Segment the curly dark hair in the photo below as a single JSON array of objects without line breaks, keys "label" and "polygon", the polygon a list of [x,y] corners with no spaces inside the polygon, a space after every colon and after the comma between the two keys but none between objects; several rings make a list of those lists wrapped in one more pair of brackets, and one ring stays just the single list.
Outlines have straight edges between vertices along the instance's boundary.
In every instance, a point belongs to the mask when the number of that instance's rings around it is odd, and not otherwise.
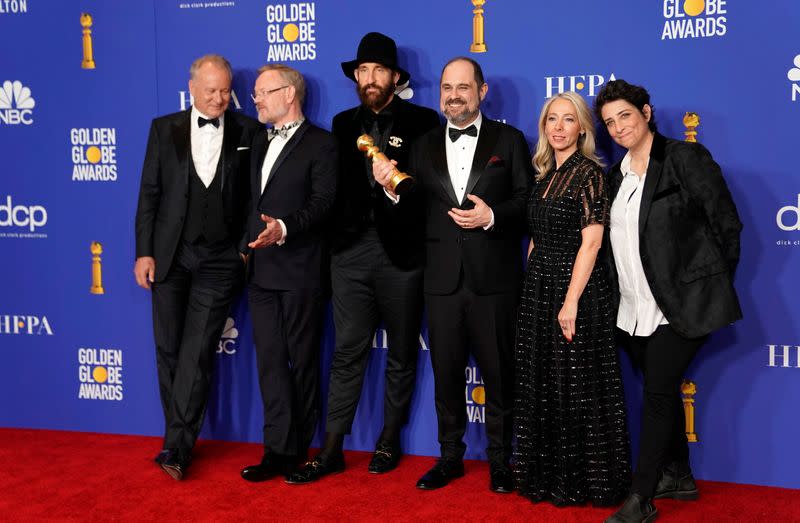
[{"label": "curly dark hair", "polygon": [[618,79],[606,83],[601,89],[594,101],[594,111],[599,121],[603,123],[602,112],[602,107],[608,103],[619,100],[626,101],[638,109],[643,114],[643,109],[644,105],[650,105],[650,119],[648,123],[649,130],[653,132],[657,131],[657,127],[655,119],[655,110],[650,101],[650,96],[647,90],[643,87],[630,84],[624,80]]}]

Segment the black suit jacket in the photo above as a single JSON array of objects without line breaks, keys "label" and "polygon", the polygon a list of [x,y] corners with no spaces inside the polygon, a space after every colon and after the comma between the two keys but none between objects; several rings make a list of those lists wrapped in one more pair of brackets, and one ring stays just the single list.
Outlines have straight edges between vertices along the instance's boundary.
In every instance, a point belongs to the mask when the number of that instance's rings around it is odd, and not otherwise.
[{"label": "black suit jacket", "polygon": [[254,249],[248,262],[248,280],[265,289],[283,290],[320,288],[323,259],[323,225],[328,217],[336,194],[338,151],[336,140],[330,133],[306,122],[302,123],[282,149],[273,166],[262,194],[261,173],[269,144],[266,130],[258,133],[253,141],[250,172],[251,198],[247,241],[253,241],[265,227],[259,216],[264,214],[283,221],[287,230],[285,244]]},{"label": "black suit jacket", "polygon": [[[440,127],[423,136],[415,145],[410,162],[409,173],[417,177],[420,184],[408,197],[403,196],[394,208],[396,213],[407,216],[422,213],[425,226],[426,257],[424,287],[426,294],[448,295],[456,290],[463,270],[464,282],[477,294],[488,294],[506,292],[519,292],[522,272],[521,240],[525,227],[525,211],[534,176],[528,146],[522,133],[513,127],[489,119],[484,116],[463,201],[457,201],[448,170],[445,147],[446,127]],[[451,208],[470,209],[475,205],[465,197],[469,194],[476,195],[493,209],[495,226],[488,230],[481,228],[465,230],[457,226],[447,213]]]},{"label": "black suit jacket", "polygon": [[[176,248],[180,240],[186,214],[188,199],[189,167],[191,159],[190,128],[191,109],[153,119],[151,126],[143,168],[135,223],[136,245],[136,257],[150,256],[155,258],[155,282],[163,281],[170,269]],[[241,238],[246,216],[246,204],[248,196],[247,169],[249,162],[249,150],[253,135],[261,125],[257,121],[242,114],[230,110],[225,112],[223,143],[220,155],[224,212],[225,222],[230,237],[234,242]]]},{"label": "black suit jacket", "polygon": [[[340,151],[339,185],[334,213],[330,231],[331,245],[334,252],[340,251],[352,245],[367,228],[370,211],[374,216],[376,229],[385,251],[392,262],[398,267],[409,268],[420,266],[424,260],[424,252],[419,227],[415,228],[408,224],[395,222],[395,214],[386,212],[384,205],[385,196],[380,184],[370,185],[364,154],[356,148],[356,140],[363,133],[358,111],[369,110],[360,106],[339,113],[333,118],[332,131],[339,143]],[[438,115],[432,110],[405,101],[395,96],[390,104],[393,115],[393,121],[390,136],[400,140],[391,140],[384,153],[389,158],[398,162],[398,169],[405,172],[408,168],[408,158],[412,145],[417,138],[439,125]]]},{"label": "black suit jacket", "polygon": [[[733,278],[739,259],[741,222],[720,168],[706,148],[699,144],[673,140],[656,133],[651,149],[639,215],[640,256],[646,278],[657,304],[674,330],[685,337],[700,337],[742,318],[742,314],[733,283]],[[621,161],[610,169],[610,196],[612,205],[622,182]],[[607,249],[615,300],[619,302],[619,289],[612,249]]]}]

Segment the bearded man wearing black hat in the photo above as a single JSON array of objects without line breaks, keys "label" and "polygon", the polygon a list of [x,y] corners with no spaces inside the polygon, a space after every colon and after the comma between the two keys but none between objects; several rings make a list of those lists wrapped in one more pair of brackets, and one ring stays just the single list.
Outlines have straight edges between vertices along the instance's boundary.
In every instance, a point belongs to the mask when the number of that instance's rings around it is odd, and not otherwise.
[{"label": "bearded man wearing black hat", "polygon": [[407,223],[397,218],[403,214],[396,211],[373,176],[371,162],[356,148],[356,139],[363,134],[369,134],[377,146],[403,170],[414,140],[440,124],[436,112],[405,101],[395,95],[396,87],[409,81],[410,74],[398,65],[396,44],[390,37],[372,31],[364,36],[359,45],[356,59],[341,64],[345,76],[355,81],[360,105],[334,116],[331,130],[338,140],[340,164],[337,200],[334,209],[330,238],[332,250],[331,273],[333,315],[336,334],[335,351],[331,368],[325,443],[321,453],[288,478],[288,483],[308,483],[344,469],[343,440],[351,431],[375,331],[382,320],[386,330],[388,345],[385,380],[384,425],[369,466],[370,473],[385,473],[395,468],[401,455],[400,431],[407,422],[410,400],[414,388],[423,302],[422,281],[424,258],[424,233],[419,222]]}]

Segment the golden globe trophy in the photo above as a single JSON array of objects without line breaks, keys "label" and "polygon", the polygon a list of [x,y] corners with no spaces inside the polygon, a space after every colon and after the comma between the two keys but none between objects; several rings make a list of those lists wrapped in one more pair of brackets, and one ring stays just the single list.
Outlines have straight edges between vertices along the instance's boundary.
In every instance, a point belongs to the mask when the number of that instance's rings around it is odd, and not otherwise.
[{"label": "golden globe trophy", "polygon": [[104,294],[104,289],[102,283],[102,278],[101,255],[103,251],[102,246],[99,242],[92,242],[90,246],[90,251],[92,255],[92,285],[90,289],[90,294]]},{"label": "golden globe trophy", "polygon": [[477,53],[483,53],[487,51],[487,47],[484,38],[484,11],[483,6],[486,0],[471,0],[471,4],[473,5],[473,40],[470,46],[470,52]]},{"label": "golden globe trophy", "polygon": [[[393,167],[392,176],[389,183],[392,191],[397,195],[401,195],[411,189],[415,184],[414,178]],[[366,157],[374,160],[390,161],[374,144],[373,138],[365,133],[357,138],[357,146],[358,150],[364,152]]]},{"label": "golden globe trophy", "polygon": [[700,122],[699,116],[693,112],[686,112],[683,118],[683,123],[687,130],[684,133],[686,142],[697,142],[696,138],[697,132],[695,128],[699,126]]},{"label": "golden globe trophy", "polygon": [[80,19],[80,23],[83,29],[82,34],[83,59],[81,65],[82,69],[95,69],[96,65],[93,59],[91,28],[93,21],[91,15],[87,13],[82,13]]},{"label": "golden globe trophy", "polygon": [[695,432],[695,425],[694,420],[695,410],[693,397],[697,391],[695,382],[685,379],[681,385],[681,392],[683,395],[683,400],[687,442],[697,442],[698,438]]}]

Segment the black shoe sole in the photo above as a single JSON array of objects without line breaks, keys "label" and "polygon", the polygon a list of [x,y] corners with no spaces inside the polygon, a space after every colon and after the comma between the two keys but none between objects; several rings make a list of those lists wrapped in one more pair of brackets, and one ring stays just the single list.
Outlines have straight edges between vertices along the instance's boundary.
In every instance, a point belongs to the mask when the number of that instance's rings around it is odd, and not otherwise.
[{"label": "black shoe sole", "polygon": [[696,489],[689,491],[670,491],[661,493],[657,493],[654,495],[654,499],[673,499],[681,501],[693,501],[699,499],[699,491]]},{"label": "black shoe sole", "polygon": [[179,468],[161,463],[160,468],[176,481],[181,481],[183,478],[183,471]]},{"label": "black shoe sole", "polygon": [[289,478],[285,478],[284,483],[291,485],[305,485],[314,483],[326,477],[339,474],[345,471],[344,467],[342,469],[330,471],[314,479],[311,479],[307,481],[294,481]]}]

